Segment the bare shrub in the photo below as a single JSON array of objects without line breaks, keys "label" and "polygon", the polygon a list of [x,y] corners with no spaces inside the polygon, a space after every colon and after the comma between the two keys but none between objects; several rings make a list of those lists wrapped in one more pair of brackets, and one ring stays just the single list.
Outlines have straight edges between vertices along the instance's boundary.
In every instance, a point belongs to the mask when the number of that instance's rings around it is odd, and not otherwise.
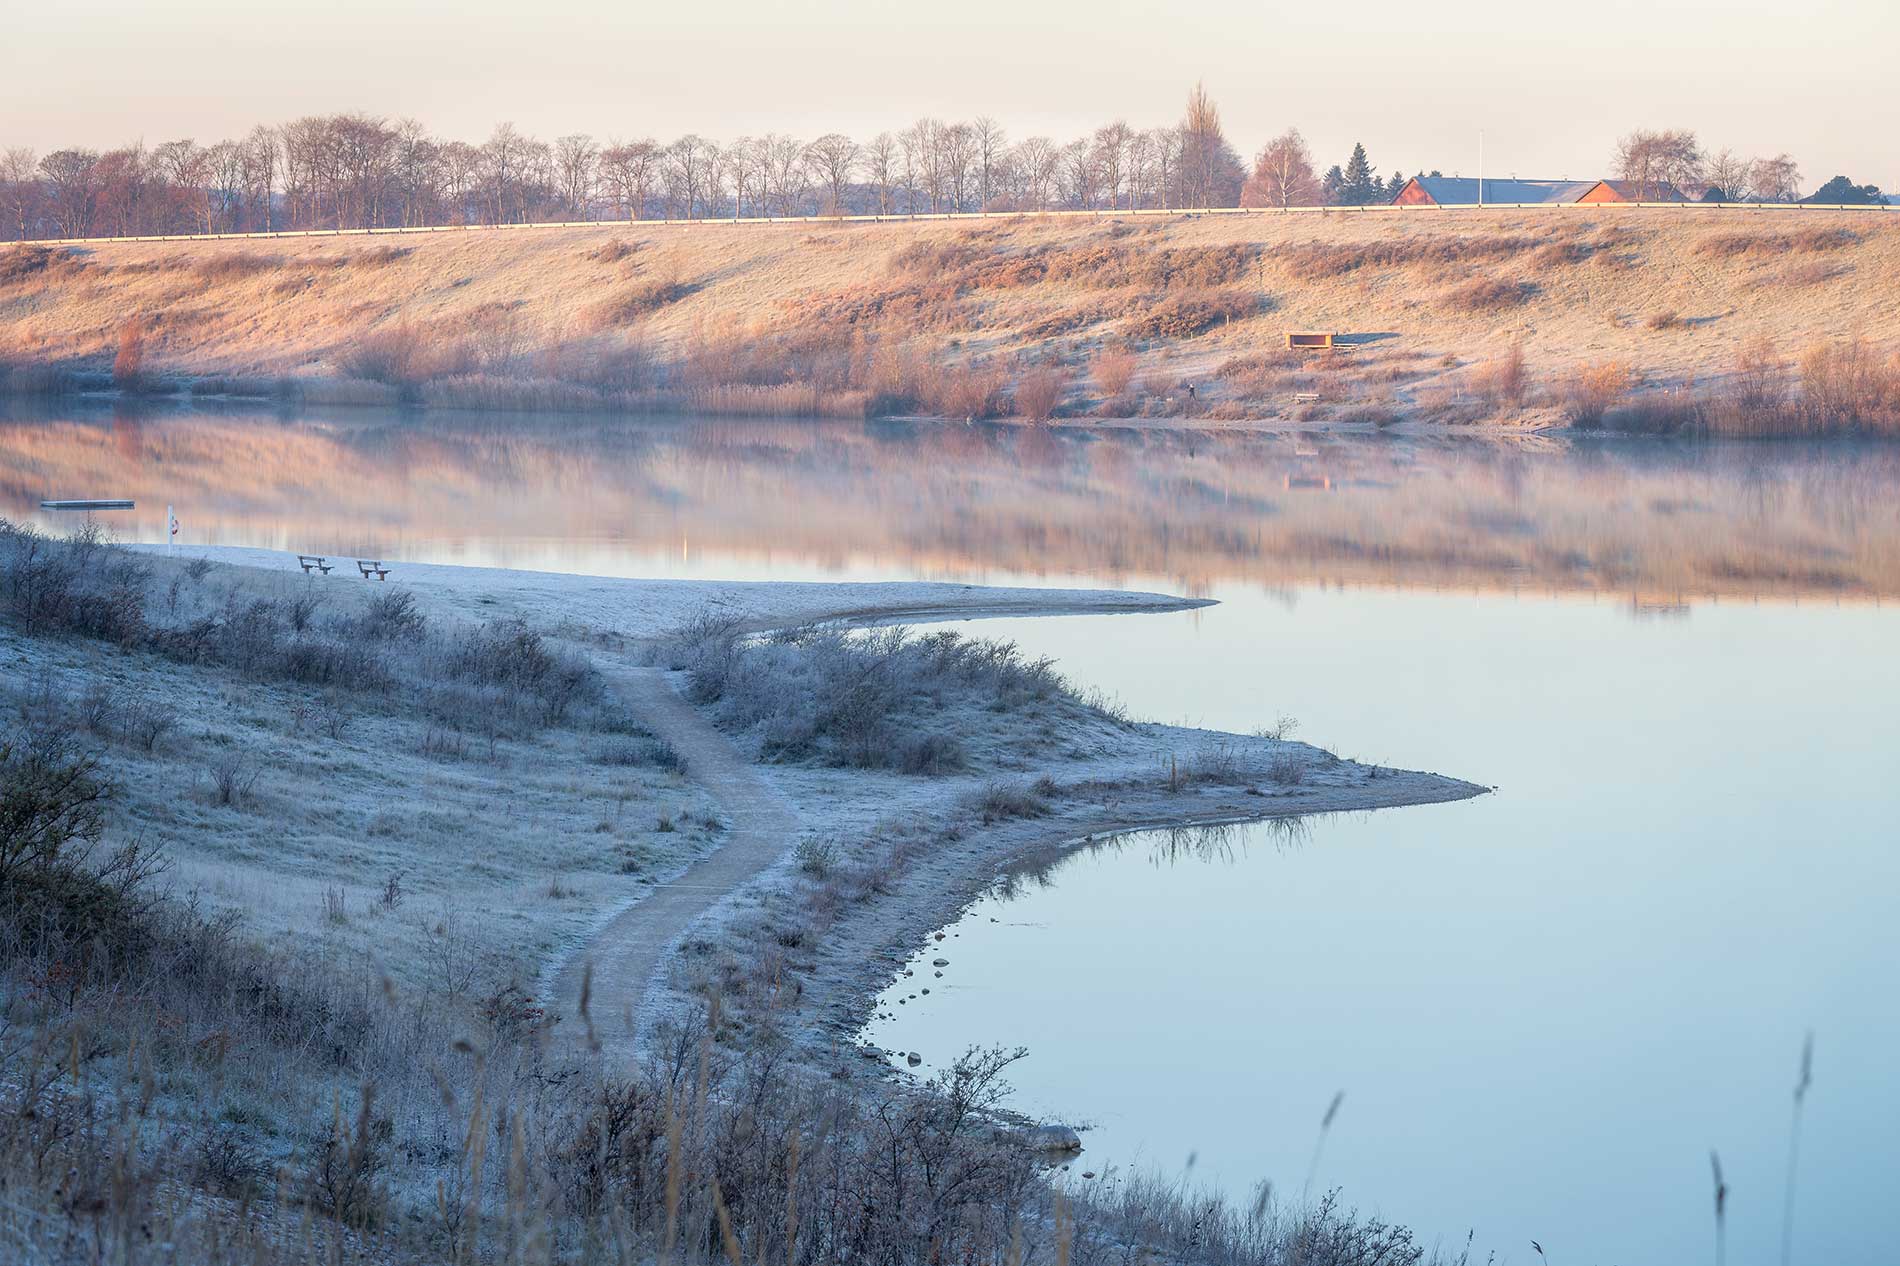
[{"label": "bare shrub", "polygon": [[1133,353],[1126,350],[1105,350],[1096,356],[1091,367],[1092,377],[1097,388],[1105,398],[1112,399],[1120,397],[1128,388],[1133,379],[1137,366],[1137,359]]},{"label": "bare shrub", "polygon": [[382,268],[407,258],[413,254],[413,248],[390,245],[381,245],[358,253],[349,257],[346,262],[350,266],[373,268]]},{"label": "bare shrub", "polygon": [[1258,295],[1242,290],[1196,290],[1169,293],[1127,324],[1126,331],[1130,337],[1141,339],[1174,339],[1195,337],[1215,327],[1247,318],[1260,310],[1261,300]]},{"label": "bare shrub", "polygon": [[1566,417],[1572,426],[1588,428],[1601,426],[1606,414],[1626,398],[1635,385],[1635,376],[1625,363],[1614,361],[1605,361],[1581,366],[1571,372],[1559,388],[1560,402]]},{"label": "bare shrub", "polygon": [[361,337],[338,360],[339,369],[350,376],[384,384],[399,386],[420,382],[427,377],[425,357],[425,335],[416,325],[407,321],[373,331]]},{"label": "bare shrub", "polygon": [[972,806],[985,824],[1016,818],[1032,818],[1046,816],[1050,811],[1050,805],[1046,799],[1032,788],[1024,785],[993,782],[986,785],[972,800]]},{"label": "bare shrub", "polygon": [[1517,408],[1524,403],[1529,388],[1524,349],[1521,341],[1513,341],[1502,357],[1484,364],[1471,372],[1470,380],[1473,392],[1492,404],[1506,404]]},{"label": "bare shrub", "polygon": [[821,879],[828,878],[838,864],[838,852],[835,844],[806,836],[798,842],[794,850],[794,860],[799,870],[815,878]]},{"label": "bare shrub", "polygon": [[417,606],[413,593],[405,589],[391,588],[378,594],[368,602],[357,622],[357,628],[365,637],[386,640],[418,636],[425,630],[428,622]]},{"label": "bare shrub", "polygon": [[153,753],[164,736],[177,727],[176,715],[161,702],[146,694],[138,694],[127,700],[121,711],[121,727],[126,739],[142,751]]},{"label": "bare shrub", "polygon": [[213,759],[208,770],[211,781],[215,803],[221,806],[240,807],[247,802],[261,772],[249,761],[239,753],[225,753]]},{"label": "bare shrub", "polygon": [[1346,244],[1307,243],[1287,248],[1276,255],[1296,278],[1313,281],[1336,277],[1367,268],[1389,268],[1417,264],[1448,264],[1509,258],[1545,244],[1539,238],[1501,235],[1395,237],[1366,243]]},{"label": "bare shrub", "polygon": [[141,385],[144,365],[147,324],[144,318],[135,316],[124,321],[120,327],[112,372],[114,383],[124,390],[135,390]]},{"label": "bare shrub", "polygon": [[1654,333],[1689,328],[1691,324],[1672,309],[1650,314],[1644,323],[1646,328]]},{"label": "bare shrub", "polygon": [[597,331],[628,325],[654,312],[678,302],[691,294],[697,288],[673,278],[651,278],[634,283],[589,310],[586,317],[588,327]]},{"label": "bare shrub", "polygon": [[1446,302],[1453,310],[1473,314],[1489,313],[1521,305],[1538,293],[1538,287],[1529,281],[1509,281],[1493,278],[1476,278],[1455,288],[1446,295]]},{"label": "bare shrub", "polygon": [[1060,366],[1044,365],[1029,369],[1015,386],[1014,399],[1017,411],[1024,417],[1032,421],[1047,421],[1053,417],[1068,388],[1068,375]]},{"label": "bare shrub", "polygon": [[1053,711],[1098,718],[1046,660],[1026,660],[1013,643],[970,639],[948,630],[917,638],[900,628],[855,635],[831,627],[789,630],[766,640],[748,640],[716,627],[701,637],[677,636],[662,652],[686,672],[694,701],[715,706],[724,725],[759,735],[762,754],[771,759],[830,763],[929,774],[954,770],[965,760],[961,743],[942,735],[926,741],[910,738],[954,697],[991,713]]},{"label": "bare shrub", "polygon": [[249,251],[234,251],[215,254],[199,263],[194,270],[203,281],[216,284],[241,280],[280,268],[284,263],[283,258]]},{"label": "bare shrub", "polygon": [[641,249],[640,244],[632,243],[620,238],[616,238],[586,253],[586,257],[595,261],[608,264],[615,263],[632,256]]}]

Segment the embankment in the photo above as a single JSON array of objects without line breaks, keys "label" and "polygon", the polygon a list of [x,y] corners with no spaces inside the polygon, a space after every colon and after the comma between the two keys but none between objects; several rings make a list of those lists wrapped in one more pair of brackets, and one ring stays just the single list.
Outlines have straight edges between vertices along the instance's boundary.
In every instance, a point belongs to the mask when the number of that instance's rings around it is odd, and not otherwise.
[{"label": "embankment", "polygon": [[[1559,421],[1635,399],[1781,374],[1799,392],[1803,359],[1817,344],[1858,344],[1889,388],[1900,337],[1886,317],[1900,263],[1900,221],[1852,213],[1574,209],[1376,216],[1206,217],[825,225],[622,225],[463,235],[121,243],[0,249],[0,367],[12,392],[81,389],[260,395],[314,404],[407,402],[460,407],[679,409],[787,415],[891,413],[1355,422]],[[1345,344],[1330,355],[1288,353],[1287,330],[1336,331]]]}]

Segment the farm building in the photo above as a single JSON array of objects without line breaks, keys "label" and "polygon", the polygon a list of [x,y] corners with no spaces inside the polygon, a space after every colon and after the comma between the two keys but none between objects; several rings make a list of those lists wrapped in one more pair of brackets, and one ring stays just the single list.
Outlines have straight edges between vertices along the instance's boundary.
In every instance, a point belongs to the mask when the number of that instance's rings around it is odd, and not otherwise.
[{"label": "farm building", "polygon": [[1421,176],[1407,181],[1393,201],[1401,205],[1471,205],[1482,202],[1488,205],[1574,203],[1602,182],[1586,181],[1526,180],[1484,178],[1480,198],[1480,181],[1476,178]]},{"label": "farm building", "polygon": [[1657,202],[1686,202],[1690,199],[1672,183],[1661,181],[1648,181],[1602,180],[1595,183],[1573,201],[1586,204]]}]

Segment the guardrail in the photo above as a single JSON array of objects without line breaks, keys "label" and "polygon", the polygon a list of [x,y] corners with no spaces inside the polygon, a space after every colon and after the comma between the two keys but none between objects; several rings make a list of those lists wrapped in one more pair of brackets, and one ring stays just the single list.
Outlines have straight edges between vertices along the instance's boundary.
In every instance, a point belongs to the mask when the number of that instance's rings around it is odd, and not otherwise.
[{"label": "guardrail", "polygon": [[1133,217],[1267,216],[1314,214],[1323,216],[1398,213],[1426,214],[1451,211],[1581,211],[1666,210],[1689,213],[1724,211],[1776,213],[1831,211],[1900,214],[1900,204],[1862,204],[1647,202],[1576,203],[1488,203],[1480,204],[1381,204],[1362,206],[1237,207],[957,212],[777,217],[720,217],[529,222],[519,223],[284,230],[268,232],[174,234],[30,239],[0,246],[316,238],[567,229],[597,229],[642,227],[801,226],[957,221],[1044,219],[1099,219]]}]

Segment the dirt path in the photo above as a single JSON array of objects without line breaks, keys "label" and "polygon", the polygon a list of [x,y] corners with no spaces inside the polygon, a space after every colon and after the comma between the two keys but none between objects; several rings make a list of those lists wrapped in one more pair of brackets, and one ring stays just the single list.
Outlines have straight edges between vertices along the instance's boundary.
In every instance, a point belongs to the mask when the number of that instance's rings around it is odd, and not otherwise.
[{"label": "dirt path", "polygon": [[608,672],[609,683],[652,731],[679,752],[692,779],[713,795],[727,829],[722,845],[669,882],[657,885],[599,929],[560,966],[553,979],[551,998],[564,1017],[554,1033],[557,1042],[581,1043],[587,1035],[577,1013],[585,973],[592,968],[589,1014],[601,1049],[624,1058],[632,1054],[644,998],[670,947],[704,912],[779,858],[798,828],[798,817],[727,738],[673,689],[662,669],[627,669]]}]

